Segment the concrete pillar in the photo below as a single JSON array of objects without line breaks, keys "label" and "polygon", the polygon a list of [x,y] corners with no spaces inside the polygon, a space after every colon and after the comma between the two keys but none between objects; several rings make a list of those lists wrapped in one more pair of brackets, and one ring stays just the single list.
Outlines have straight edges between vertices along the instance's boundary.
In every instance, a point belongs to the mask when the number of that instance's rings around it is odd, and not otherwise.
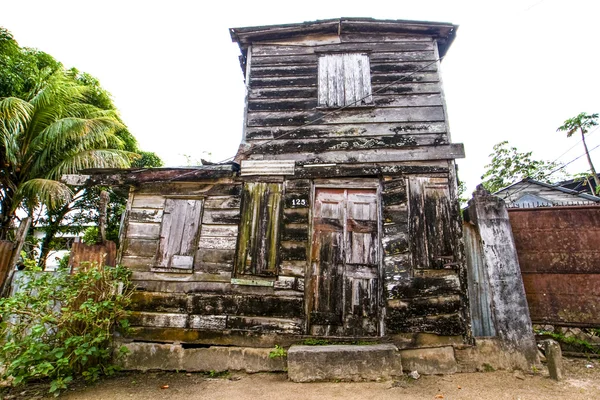
[{"label": "concrete pillar", "polygon": [[[504,201],[498,197],[491,195],[480,184],[468,204],[465,221],[473,225],[478,235],[479,243],[475,250],[483,264],[483,275],[481,283],[487,291],[485,301],[490,303],[491,316],[497,337],[501,339],[508,348],[522,353],[531,364],[538,363],[536,343],[532,328],[530,316],[508,213]],[[471,298],[470,301],[482,301],[482,298]]]}]

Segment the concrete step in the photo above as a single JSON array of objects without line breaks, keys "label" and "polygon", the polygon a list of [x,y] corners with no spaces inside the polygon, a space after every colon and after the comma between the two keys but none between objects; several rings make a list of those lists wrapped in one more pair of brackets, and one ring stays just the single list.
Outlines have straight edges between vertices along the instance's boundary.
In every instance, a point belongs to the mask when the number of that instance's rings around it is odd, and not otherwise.
[{"label": "concrete step", "polygon": [[402,368],[400,355],[396,346],[389,344],[379,344],[375,345],[336,345],[314,346],[291,346],[288,351],[287,359],[288,363],[288,377],[295,382],[305,382],[335,380],[348,381],[359,381],[385,379],[391,379],[402,374]]}]

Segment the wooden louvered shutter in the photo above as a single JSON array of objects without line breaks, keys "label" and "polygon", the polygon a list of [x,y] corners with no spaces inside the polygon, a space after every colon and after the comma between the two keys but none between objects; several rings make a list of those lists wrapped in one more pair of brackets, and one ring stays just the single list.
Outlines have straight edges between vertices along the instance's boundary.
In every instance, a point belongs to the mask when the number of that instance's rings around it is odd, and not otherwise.
[{"label": "wooden louvered shutter", "polygon": [[236,264],[235,269],[237,274],[243,274],[268,276],[277,274],[277,263],[282,192],[282,184],[276,183],[255,182],[245,184],[242,197],[242,213],[237,248]]},{"label": "wooden louvered shutter", "polygon": [[452,217],[449,190],[447,179],[443,178],[411,177],[409,181],[410,197],[410,211],[411,255],[414,268],[438,269],[443,268],[445,264],[451,264],[455,261],[454,254],[454,233],[452,227]]}]

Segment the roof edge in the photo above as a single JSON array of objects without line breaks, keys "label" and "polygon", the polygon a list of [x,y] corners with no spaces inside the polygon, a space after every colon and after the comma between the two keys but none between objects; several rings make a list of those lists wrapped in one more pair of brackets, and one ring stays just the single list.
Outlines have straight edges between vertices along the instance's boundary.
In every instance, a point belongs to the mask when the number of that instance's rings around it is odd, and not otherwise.
[{"label": "roof edge", "polygon": [[374,33],[378,32],[420,34],[436,38],[439,43],[440,57],[443,57],[455,37],[458,26],[451,23],[443,22],[404,20],[394,20],[388,19],[382,20],[370,18],[343,17],[340,18],[310,21],[298,23],[271,25],[230,28],[230,34],[233,42],[237,43],[243,51],[251,43],[257,41],[263,41],[315,34],[358,33],[356,32]]},{"label": "roof edge", "polygon": [[525,183],[533,184],[560,191],[561,192],[585,199],[591,201],[600,202],[600,197],[596,196],[589,195],[584,193],[580,193],[574,190],[555,185],[556,184],[550,184],[535,180],[531,178],[527,177],[526,178],[505,187],[493,193],[493,195],[497,195],[501,192],[503,192],[509,189],[518,184]]}]

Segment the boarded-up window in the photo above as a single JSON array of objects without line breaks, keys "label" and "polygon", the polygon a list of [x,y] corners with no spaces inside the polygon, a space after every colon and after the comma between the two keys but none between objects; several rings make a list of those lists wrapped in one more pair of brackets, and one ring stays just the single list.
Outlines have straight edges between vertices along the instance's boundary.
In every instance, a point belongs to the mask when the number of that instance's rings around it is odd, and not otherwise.
[{"label": "boarded-up window", "polygon": [[257,182],[245,184],[242,197],[242,211],[237,250],[236,269],[236,274],[265,275],[275,275],[277,271],[277,264],[279,229],[280,220],[282,184],[278,183],[271,183]]},{"label": "boarded-up window", "polygon": [[452,227],[457,217],[453,215],[447,178],[410,177],[409,181],[410,197],[410,214],[409,223],[411,234],[411,256],[414,268],[440,269],[454,264],[455,260],[454,254],[455,234]]},{"label": "boarded-up window", "polygon": [[372,104],[371,88],[370,67],[369,59],[366,54],[348,54],[332,54],[319,57],[319,106],[326,107],[358,106]]},{"label": "boarded-up window", "polygon": [[203,204],[202,200],[196,199],[166,199],[160,234],[160,241],[157,256],[157,267],[172,269],[175,271],[191,272],[193,267],[193,261],[196,250]]}]

